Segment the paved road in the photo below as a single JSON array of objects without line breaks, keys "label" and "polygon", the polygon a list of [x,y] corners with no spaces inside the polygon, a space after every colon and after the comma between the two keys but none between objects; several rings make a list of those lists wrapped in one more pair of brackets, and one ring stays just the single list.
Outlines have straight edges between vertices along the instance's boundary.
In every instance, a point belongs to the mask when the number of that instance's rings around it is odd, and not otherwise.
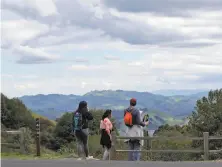
[{"label": "paved road", "polygon": [[2,167],[136,167],[185,167],[222,167],[222,162],[143,162],[145,161],[140,162],[136,162],[116,161],[105,161],[107,162],[101,161],[84,161],[64,160],[2,160]]}]

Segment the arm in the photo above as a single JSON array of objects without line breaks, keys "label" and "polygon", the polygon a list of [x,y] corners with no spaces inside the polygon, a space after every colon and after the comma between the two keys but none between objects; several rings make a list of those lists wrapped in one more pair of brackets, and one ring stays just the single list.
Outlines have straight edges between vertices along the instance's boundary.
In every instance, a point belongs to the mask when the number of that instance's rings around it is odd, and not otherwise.
[{"label": "arm", "polygon": [[110,123],[106,118],[104,121],[105,130],[107,131],[108,135],[110,135]]},{"label": "arm", "polygon": [[93,117],[91,113],[90,112],[86,112],[86,118],[89,120],[93,120]]},{"label": "arm", "polygon": [[138,124],[139,125],[143,127],[145,126],[145,123],[141,120],[141,116],[139,111],[137,109],[137,111],[136,114],[137,112],[136,117],[136,121]]},{"label": "arm", "polygon": [[86,107],[83,111],[83,115],[85,119],[89,120],[93,120],[93,117],[91,113],[89,112],[87,108]]}]

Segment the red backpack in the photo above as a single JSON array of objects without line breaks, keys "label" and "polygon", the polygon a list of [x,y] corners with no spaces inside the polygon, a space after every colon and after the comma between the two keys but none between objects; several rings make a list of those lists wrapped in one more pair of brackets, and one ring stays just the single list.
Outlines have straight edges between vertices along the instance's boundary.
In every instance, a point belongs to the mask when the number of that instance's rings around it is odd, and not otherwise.
[{"label": "red backpack", "polygon": [[124,122],[126,126],[131,127],[133,126],[133,121],[132,118],[133,120],[132,115],[132,111],[130,110],[131,111],[126,110],[124,117]]}]

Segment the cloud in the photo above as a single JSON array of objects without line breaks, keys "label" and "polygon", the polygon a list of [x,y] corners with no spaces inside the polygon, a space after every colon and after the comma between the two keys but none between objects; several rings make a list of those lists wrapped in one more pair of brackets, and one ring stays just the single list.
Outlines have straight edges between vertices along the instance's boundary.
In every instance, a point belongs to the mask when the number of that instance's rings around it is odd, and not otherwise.
[{"label": "cloud", "polygon": [[88,65],[78,64],[74,64],[76,65],[71,65],[73,66],[69,67],[69,69],[77,71],[88,71],[95,70],[99,70],[103,69],[104,71],[103,67],[105,66],[101,65]]},{"label": "cloud", "polygon": [[54,3],[53,0],[39,0],[35,2],[34,2],[31,0],[17,0],[16,2],[13,0],[2,0],[2,5],[5,9],[7,7],[16,10],[17,12],[21,12],[21,14],[26,14],[24,13],[25,9],[29,14],[33,14],[32,15],[36,13],[36,17],[37,15],[39,16],[46,17],[52,15],[58,14],[57,12],[57,8]]},{"label": "cloud", "polygon": [[199,77],[196,81],[196,83],[208,83],[208,84],[212,83],[212,81],[215,83],[222,85],[222,73],[217,74],[215,73],[213,74],[203,75]]},{"label": "cloud", "polygon": [[37,88],[39,87],[35,84],[31,83],[27,83],[23,84],[16,84],[15,83],[14,88],[18,90],[33,89]]},{"label": "cloud", "polygon": [[165,1],[161,0],[154,0],[156,1],[150,0],[139,0],[135,1],[131,0],[130,1],[126,0],[104,0],[104,3],[109,7],[118,9],[119,11],[132,12],[149,12],[162,15],[175,16],[181,15],[182,16],[189,16],[189,11],[205,10],[209,11],[213,11],[217,10],[220,11],[222,7],[222,3],[221,0],[194,0],[196,1],[190,0],[169,0]]},{"label": "cloud", "polygon": [[103,57],[107,60],[113,61],[117,61],[120,60],[120,57],[109,55],[107,55]]},{"label": "cloud", "polygon": [[127,64],[130,66],[144,66],[144,62],[134,61]]},{"label": "cloud", "polygon": [[[209,38],[213,39],[213,34],[222,34],[221,27],[206,27],[206,25],[221,24],[217,22],[222,18],[221,12],[207,16],[206,12],[190,12],[191,18],[184,18],[178,14],[176,18],[170,18],[165,16],[161,16],[153,14],[152,11],[147,10],[146,12],[136,14],[131,11],[127,12],[119,11],[109,8],[122,3],[129,8],[134,2],[123,1],[119,2],[115,1],[112,2],[108,1],[104,4],[99,1],[92,2],[63,0],[64,1],[54,1],[54,3],[48,3],[52,8],[56,8],[58,14],[54,13],[50,17],[41,15],[37,6],[27,3],[22,7],[15,3],[6,3],[4,0],[3,7],[8,10],[12,10],[24,17],[28,17],[48,26],[51,27],[50,31],[44,32],[36,37],[25,42],[26,45],[43,45],[43,43],[47,45],[60,45],[64,43],[68,44],[73,42],[84,43],[92,39],[98,41],[107,41],[120,40],[132,45],[160,45],[164,46],[168,45],[174,47],[199,47],[212,45],[221,43],[221,40],[208,42],[204,41]],[[172,4],[172,8],[164,6],[166,8],[170,11],[176,8],[180,9],[186,1],[181,1],[181,3],[172,0],[168,3]],[[160,1],[155,2],[150,2],[152,7],[162,10],[159,5]],[[134,6],[144,6],[147,2],[141,0]],[[209,2],[205,0],[205,2],[200,4],[204,7],[209,8]],[[213,7],[217,8],[220,4],[220,2],[213,1]],[[197,37],[200,41],[198,42],[193,42]],[[28,9],[33,10],[32,13],[28,13]],[[170,42],[176,41],[175,46]],[[192,8],[192,3],[191,3],[190,7]],[[62,34],[66,34],[63,37]],[[98,12],[100,16],[98,17]]]},{"label": "cloud", "polygon": [[90,61],[88,59],[81,57],[76,57],[75,60],[75,62],[80,63],[88,63]]},{"label": "cloud", "polygon": [[82,88],[85,88],[85,84],[86,85],[88,84],[86,82],[82,82],[81,85]]},{"label": "cloud", "polygon": [[105,81],[102,81],[102,84],[107,88],[105,89],[110,89],[112,87],[113,83]]},{"label": "cloud", "polygon": [[[58,92],[79,94],[96,89],[122,89],[131,90],[137,89],[143,91],[166,88],[193,88],[194,86],[202,88],[217,87],[221,80],[217,78],[222,75],[222,49],[222,22],[221,1],[207,0],[187,1],[183,0],[153,1],[148,0],[128,1],[75,0],[40,0],[36,2],[29,0],[2,0],[2,41],[1,45],[3,66],[3,73],[13,75],[11,79],[3,76],[4,89],[13,94],[47,92]],[[30,84],[35,80],[38,89],[31,88]],[[27,64],[37,64],[32,66]]]},{"label": "cloud", "polygon": [[21,46],[13,48],[13,52],[18,55],[20,55],[20,59],[16,61],[17,63],[22,64],[30,64],[47,63],[52,63],[54,61],[58,60],[59,57],[55,55],[51,55],[47,53],[43,50],[41,49],[31,48],[27,46]]},{"label": "cloud", "polygon": [[6,78],[11,78],[9,79],[13,78],[13,75],[9,74],[1,74],[1,77]]},{"label": "cloud", "polygon": [[31,39],[40,33],[44,32],[48,30],[48,26],[45,25],[33,20],[31,21],[29,21],[24,19],[20,19],[18,20],[14,20],[2,21],[2,26],[1,28],[3,33],[2,34],[2,42],[1,46],[4,45],[11,45],[9,46],[19,45],[23,43],[25,41]]},{"label": "cloud", "polygon": [[39,77],[35,75],[23,75],[25,76],[21,76],[21,78],[28,79],[37,79]]}]

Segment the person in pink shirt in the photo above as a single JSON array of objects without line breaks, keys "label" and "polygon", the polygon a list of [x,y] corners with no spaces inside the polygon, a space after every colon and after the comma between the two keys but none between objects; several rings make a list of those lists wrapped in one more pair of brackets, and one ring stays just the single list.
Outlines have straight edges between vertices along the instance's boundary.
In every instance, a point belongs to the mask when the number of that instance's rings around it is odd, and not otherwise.
[{"label": "person in pink shirt", "polygon": [[113,126],[111,121],[110,120],[110,119],[112,115],[112,111],[110,110],[106,110],[102,117],[102,119],[100,123],[101,136],[100,143],[105,149],[103,156],[103,160],[107,160],[109,157],[110,153],[110,149],[112,145],[112,141],[111,132],[113,130]]}]

